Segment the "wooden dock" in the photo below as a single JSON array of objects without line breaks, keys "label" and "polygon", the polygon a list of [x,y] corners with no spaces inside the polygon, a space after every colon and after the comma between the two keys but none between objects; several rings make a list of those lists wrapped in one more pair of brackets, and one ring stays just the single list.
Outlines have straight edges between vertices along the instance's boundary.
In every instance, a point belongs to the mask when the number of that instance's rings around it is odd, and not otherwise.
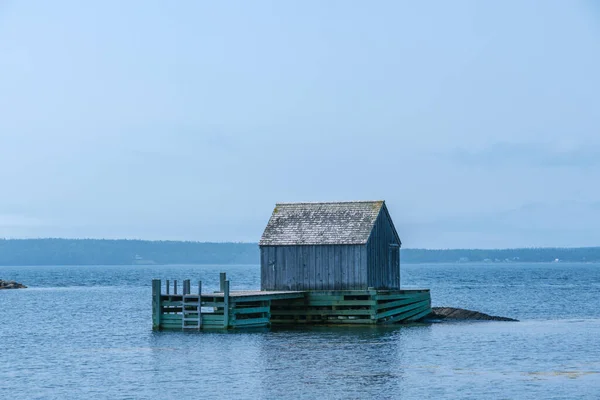
[{"label": "wooden dock", "polygon": [[190,279],[183,281],[182,292],[178,293],[177,281],[167,281],[164,293],[161,280],[152,280],[153,302],[153,329],[186,330],[231,329],[266,327],[273,325],[299,325],[314,324],[335,325],[358,324],[366,325],[413,322],[427,315],[432,311],[429,289],[397,290],[381,290],[369,289],[365,290],[307,291],[230,291],[230,284],[222,272],[219,291],[210,293],[202,292],[202,283],[198,282],[197,290],[192,294]]}]

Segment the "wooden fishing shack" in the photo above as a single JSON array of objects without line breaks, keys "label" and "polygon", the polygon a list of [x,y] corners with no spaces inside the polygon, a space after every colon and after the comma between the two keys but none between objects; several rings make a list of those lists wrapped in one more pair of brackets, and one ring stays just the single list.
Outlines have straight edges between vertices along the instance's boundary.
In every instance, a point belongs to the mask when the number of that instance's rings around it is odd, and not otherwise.
[{"label": "wooden fishing shack", "polygon": [[259,243],[261,258],[261,290],[365,290],[369,288],[382,289],[400,289],[400,250],[401,242],[384,201],[358,201],[352,202],[318,203],[285,203],[277,204]]},{"label": "wooden fishing shack", "polygon": [[[192,294],[189,281],[184,282],[183,293],[177,295],[177,284],[171,293],[167,282],[167,293],[161,293],[161,281],[155,280],[153,284],[154,311],[153,325],[155,329],[178,328],[188,329],[227,328],[280,325],[315,324],[361,324],[365,325],[416,321],[432,312],[429,289],[400,289],[400,239],[384,201],[356,201],[351,202],[299,203],[280,203],[276,205],[260,240],[261,290],[254,292],[229,292],[229,283],[223,273],[219,292],[202,294],[200,282],[197,294]],[[202,312],[208,307],[212,307],[211,312]]]}]

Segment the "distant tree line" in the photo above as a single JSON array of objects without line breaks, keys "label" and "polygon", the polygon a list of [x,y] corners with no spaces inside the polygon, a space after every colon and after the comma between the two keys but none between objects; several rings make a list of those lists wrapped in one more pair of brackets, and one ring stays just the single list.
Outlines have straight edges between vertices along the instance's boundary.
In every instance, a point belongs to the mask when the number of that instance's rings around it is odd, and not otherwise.
[{"label": "distant tree line", "polygon": [[258,246],[254,243],[211,243],[167,241],[119,240],[74,239],[0,239],[0,265],[116,265],[139,264],[259,264]]},{"label": "distant tree line", "polygon": [[[78,239],[0,239],[0,265],[112,265],[147,264],[259,264],[259,250],[257,243],[219,243],[163,241]],[[568,262],[600,262],[600,247],[588,247],[584,248],[535,248],[488,250],[476,249],[441,250],[413,249],[401,249],[401,263],[446,263],[469,262],[551,262],[556,260]]]},{"label": "distant tree line", "polygon": [[494,249],[490,250],[482,249],[445,249],[439,250],[417,249],[401,249],[402,262],[409,263],[445,263],[468,262],[552,262],[557,260],[567,262],[596,262],[600,261],[600,247],[585,247],[583,248],[527,248],[505,249]]}]

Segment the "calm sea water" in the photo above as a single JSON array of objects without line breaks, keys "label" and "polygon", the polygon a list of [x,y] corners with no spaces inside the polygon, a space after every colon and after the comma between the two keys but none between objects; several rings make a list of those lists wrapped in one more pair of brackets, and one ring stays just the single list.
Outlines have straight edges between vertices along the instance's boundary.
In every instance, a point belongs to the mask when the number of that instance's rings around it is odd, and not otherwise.
[{"label": "calm sea water", "polygon": [[253,398],[287,398],[514,399],[600,399],[600,264],[463,264],[459,265],[402,265],[402,279],[404,286],[431,287],[433,305],[457,306],[520,319],[519,323],[495,322],[442,323],[409,327],[284,329],[229,333],[152,332],[151,327],[151,278],[202,280],[207,291],[218,287],[218,272],[227,271],[233,289],[255,289],[259,287],[259,266],[166,266],[0,267],[0,278],[17,280],[31,286],[26,290],[0,291],[0,398],[23,399],[116,399]]}]

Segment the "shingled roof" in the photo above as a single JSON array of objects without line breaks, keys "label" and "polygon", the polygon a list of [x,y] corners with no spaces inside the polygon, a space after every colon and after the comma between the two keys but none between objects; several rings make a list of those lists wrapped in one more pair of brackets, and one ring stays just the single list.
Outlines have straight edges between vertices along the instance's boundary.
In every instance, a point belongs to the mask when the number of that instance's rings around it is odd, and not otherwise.
[{"label": "shingled roof", "polygon": [[384,204],[384,201],[356,201],[350,202],[296,203],[278,203],[275,208],[259,243],[260,246],[307,245],[363,244],[367,243],[376,220]]}]

